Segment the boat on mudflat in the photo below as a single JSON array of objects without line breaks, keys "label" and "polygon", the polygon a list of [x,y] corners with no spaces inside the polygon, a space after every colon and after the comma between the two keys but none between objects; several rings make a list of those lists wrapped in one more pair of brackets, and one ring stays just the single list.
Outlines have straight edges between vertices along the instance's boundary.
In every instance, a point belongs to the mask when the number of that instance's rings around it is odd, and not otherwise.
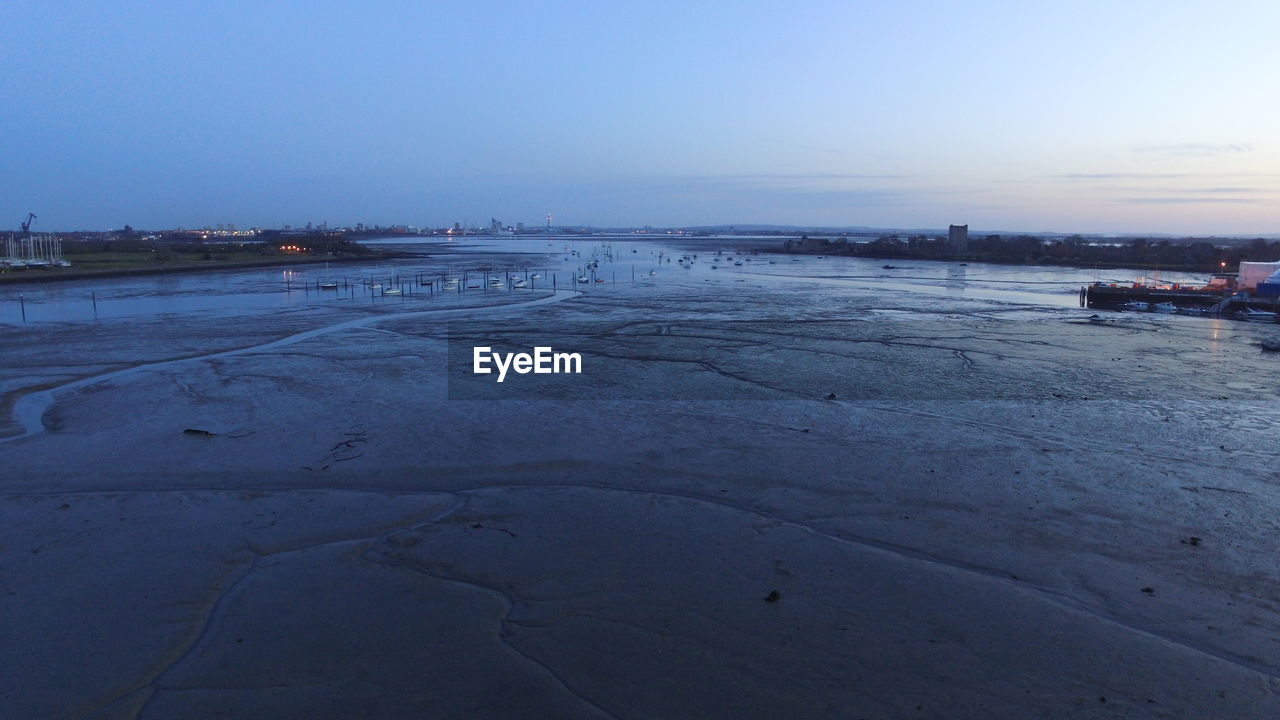
[{"label": "boat on mudflat", "polygon": [[1257,310],[1246,306],[1244,309],[1238,310],[1235,314],[1236,317],[1243,320],[1254,321],[1274,322],[1277,318],[1277,313],[1275,312]]}]

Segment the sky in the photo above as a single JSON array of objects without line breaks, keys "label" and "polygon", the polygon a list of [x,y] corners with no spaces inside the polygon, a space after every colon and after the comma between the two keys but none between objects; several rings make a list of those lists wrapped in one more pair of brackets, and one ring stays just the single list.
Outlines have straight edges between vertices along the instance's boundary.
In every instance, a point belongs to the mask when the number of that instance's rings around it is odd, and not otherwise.
[{"label": "sky", "polygon": [[15,228],[32,211],[45,230],[298,225],[408,224],[429,227],[515,222],[599,227],[777,224],[916,228],[968,223],[972,229],[1107,233],[1280,234],[1280,42],[1280,4],[1272,0],[1145,0],[738,2],[558,2],[102,1],[0,0],[0,228]]}]

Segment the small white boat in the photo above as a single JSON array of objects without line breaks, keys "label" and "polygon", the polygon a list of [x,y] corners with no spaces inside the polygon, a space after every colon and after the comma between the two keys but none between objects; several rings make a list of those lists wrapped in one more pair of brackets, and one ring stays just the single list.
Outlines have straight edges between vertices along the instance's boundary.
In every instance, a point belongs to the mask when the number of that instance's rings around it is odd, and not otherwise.
[{"label": "small white boat", "polygon": [[584,276],[580,276],[577,278],[577,282],[582,283],[589,283],[590,281],[588,277]]},{"label": "small white boat", "polygon": [[1275,321],[1278,313],[1258,310],[1246,307],[1246,308],[1237,312],[1237,316],[1241,319],[1255,321]]},{"label": "small white boat", "polygon": [[1161,302],[1155,304],[1152,309],[1159,312],[1176,312],[1178,308],[1171,302]]},{"label": "small white boat", "polygon": [[338,287],[338,283],[331,281],[327,282],[323,282],[318,285],[319,289],[326,290],[336,290]]},{"label": "small white boat", "polygon": [[518,289],[526,287],[527,283],[523,280],[515,280],[511,285],[512,288]]},{"label": "small white boat", "polygon": [[540,273],[535,273],[531,275],[530,276],[531,279],[538,279],[542,277]]},{"label": "small white boat", "polygon": [[402,291],[398,288],[391,288],[383,291],[382,295],[401,295]]},{"label": "small white boat", "polygon": [[1145,311],[1150,309],[1150,304],[1145,302],[1131,300],[1124,303],[1119,306],[1121,309],[1132,310],[1140,310]]}]

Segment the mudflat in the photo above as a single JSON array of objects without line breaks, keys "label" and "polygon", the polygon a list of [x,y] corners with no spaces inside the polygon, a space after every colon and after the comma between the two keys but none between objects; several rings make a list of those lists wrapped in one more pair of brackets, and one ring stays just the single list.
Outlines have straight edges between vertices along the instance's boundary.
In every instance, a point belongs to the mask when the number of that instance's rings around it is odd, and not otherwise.
[{"label": "mudflat", "polygon": [[[440,306],[423,297],[394,304],[302,304],[285,312],[191,313],[0,326],[0,386],[7,394],[0,497],[0,715],[17,718],[398,717],[1264,718],[1280,716],[1277,532],[1274,361],[1256,346],[1270,328],[1227,321],[1089,310],[852,282],[807,260],[786,273],[707,268],[595,286],[510,292]],[[582,353],[581,375],[474,377],[456,360],[478,344],[511,349],[545,346]]]}]

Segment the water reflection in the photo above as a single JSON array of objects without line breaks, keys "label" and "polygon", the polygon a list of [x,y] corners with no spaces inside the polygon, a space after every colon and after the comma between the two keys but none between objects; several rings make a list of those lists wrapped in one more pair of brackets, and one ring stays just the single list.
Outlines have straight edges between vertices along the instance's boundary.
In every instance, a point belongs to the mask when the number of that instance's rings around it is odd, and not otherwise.
[{"label": "water reflection", "polygon": [[[528,236],[522,237],[471,237],[446,241],[435,238],[390,238],[367,241],[370,245],[422,253],[423,257],[328,265],[312,265],[0,286],[0,323],[15,324],[26,322],[76,322],[97,319],[191,313],[215,313],[233,316],[327,304],[390,301],[369,288],[373,284],[405,283],[399,302],[427,296],[446,301],[452,298],[435,294],[442,275],[540,273],[526,286],[541,290],[550,284],[585,289],[572,278],[590,276],[608,281],[649,283],[694,282],[708,289],[735,282],[735,292],[749,292],[750,284],[804,282],[878,290],[902,291],[1056,307],[1076,307],[1078,289],[1099,275],[1096,269],[951,263],[939,261],[907,261],[899,268],[868,258],[797,256],[768,254],[781,243],[777,238],[671,238],[635,240],[631,238]],[[1135,271],[1102,271],[1118,282],[1130,282]],[[1204,280],[1196,275],[1171,273],[1166,281],[1189,282]],[[419,274],[437,278],[431,287],[417,284]],[[337,291],[318,289],[319,282],[336,282]],[[717,251],[735,260],[712,263]],[[491,284],[480,280],[480,291],[489,292]],[[511,291],[511,278],[506,276],[503,290]],[[698,259],[680,263],[681,256]]]}]

